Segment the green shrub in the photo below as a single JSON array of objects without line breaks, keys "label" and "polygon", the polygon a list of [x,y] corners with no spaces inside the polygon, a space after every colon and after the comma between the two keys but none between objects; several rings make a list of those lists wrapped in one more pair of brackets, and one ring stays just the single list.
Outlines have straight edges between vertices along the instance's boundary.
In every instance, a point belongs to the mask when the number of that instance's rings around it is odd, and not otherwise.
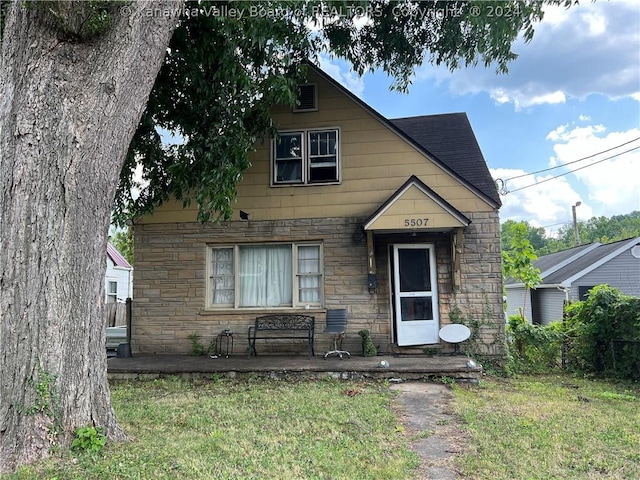
[{"label": "green shrub", "polygon": [[560,362],[563,337],[561,325],[557,322],[545,326],[529,324],[521,315],[509,316],[507,328],[507,346],[508,352],[507,369],[508,373],[546,373],[558,367]]},{"label": "green shrub", "polygon": [[370,332],[366,329],[361,329],[358,333],[362,338],[362,344],[363,356],[368,357],[377,356],[377,349],[373,343],[370,336]]},{"label": "green shrub", "polygon": [[567,362],[570,368],[577,371],[602,374],[606,376],[635,379],[640,379],[640,298],[628,296],[607,285],[600,285],[593,288],[585,301],[576,302],[567,308],[567,316],[564,327],[567,338]]},{"label": "green shrub", "polygon": [[106,437],[103,432],[102,427],[84,427],[76,430],[76,435],[71,446],[72,450],[86,452],[100,452],[105,445],[106,441]]},{"label": "green shrub", "polygon": [[201,336],[195,332],[187,336],[191,341],[191,349],[189,354],[195,356],[201,356],[209,354],[220,354],[217,352],[216,337],[214,336],[211,340],[208,347],[206,347],[200,343]]}]

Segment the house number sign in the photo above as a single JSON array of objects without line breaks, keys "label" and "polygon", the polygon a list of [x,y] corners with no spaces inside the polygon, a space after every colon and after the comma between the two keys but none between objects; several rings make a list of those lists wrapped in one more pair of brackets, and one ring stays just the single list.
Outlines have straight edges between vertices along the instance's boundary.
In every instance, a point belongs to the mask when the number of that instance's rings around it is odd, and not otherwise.
[{"label": "house number sign", "polygon": [[404,221],[404,226],[407,227],[419,227],[426,226],[428,222],[428,218],[405,218]]}]

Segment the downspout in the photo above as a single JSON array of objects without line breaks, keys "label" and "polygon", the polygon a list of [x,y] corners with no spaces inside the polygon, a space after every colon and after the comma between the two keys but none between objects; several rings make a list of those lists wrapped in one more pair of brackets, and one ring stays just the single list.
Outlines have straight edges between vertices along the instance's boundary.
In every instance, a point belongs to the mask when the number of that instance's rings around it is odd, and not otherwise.
[{"label": "downspout", "polygon": [[565,287],[561,285],[557,286],[557,289],[565,293],[565,304],[568,304],[569,300],[570,287]]}]

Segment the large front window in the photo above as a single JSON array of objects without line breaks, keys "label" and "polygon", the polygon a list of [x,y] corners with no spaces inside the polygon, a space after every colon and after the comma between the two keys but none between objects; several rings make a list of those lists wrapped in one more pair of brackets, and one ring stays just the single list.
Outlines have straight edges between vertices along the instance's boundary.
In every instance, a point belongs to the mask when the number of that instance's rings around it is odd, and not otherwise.
[{"label": "large front window", "polygon": [[322,299],[322,275],[321,246],[317,244],[271,244],[210,247],[209,252],[208,299],[207,306],[211,308],[263,308],[320,306]]},{"label": "large front window", "polygon": [[339,132],[337,128],[318,130],[306,130],[280,133],[278,138],[274,140],[273,157],[273,184],[299,184],[332,183],[339,181]]}]

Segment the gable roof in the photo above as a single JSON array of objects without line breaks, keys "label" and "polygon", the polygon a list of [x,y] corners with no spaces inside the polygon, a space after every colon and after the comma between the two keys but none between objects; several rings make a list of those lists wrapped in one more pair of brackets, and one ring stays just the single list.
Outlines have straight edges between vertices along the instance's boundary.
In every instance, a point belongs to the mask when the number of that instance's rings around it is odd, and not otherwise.
[{"label": "gable roof", "polygon": [[[571,283],[589,273],[595,269],[636,245],[640,245],[640,237],[634,237],[606,244],[597,242],[576,247],[540,257],[534,262],[533,266],[540,269],[542,281],[539,287],[550,286],[570,287]],[[522,284],[510,278],[507,282],[507,286],[522,286]]]},{"label": "gable roof", "polygon": [[496,208],[501,207],[501,201],[496,187],[466,115],[461,113],[432,115],[389,120],[352,93],[321,69],[310,62],[306,62],[308,67],[390,129],[475,193]]},{"label": "gable roof", "polygon": [[108,242],[107,245],[107,253],[108,257],[112,260],[115,266],[120,267],[127,268],[131,269],[132,267],[129,263],[124,257],[112,244]]},{"label": "gable roof", "polygon": [[640,243],[640,237],[637,237],[607,244],[599,244],[598,247],[588,252],[574,261],[543,279],[543,283],[560,284],[567,288],[571,283],[631,248],[635,245]]},{"label": "gable roof", "polygon": [[[431,214],[428,223],[423,226],[436,229],[443,228],[447,230],[451,228],[468,226],[472,221],[461,213],[413,174],[405,183],[364,222],[364,230],[375,230],[384,229],[385,221],[384,216],[393,216],[396,212],[393,211],[395,206],[408,196],[407,193],[413,188],[417,189],[421,203],[425,203],[430,205]],[[418,200],[411,198],[410,201],[414,205]]]}]

